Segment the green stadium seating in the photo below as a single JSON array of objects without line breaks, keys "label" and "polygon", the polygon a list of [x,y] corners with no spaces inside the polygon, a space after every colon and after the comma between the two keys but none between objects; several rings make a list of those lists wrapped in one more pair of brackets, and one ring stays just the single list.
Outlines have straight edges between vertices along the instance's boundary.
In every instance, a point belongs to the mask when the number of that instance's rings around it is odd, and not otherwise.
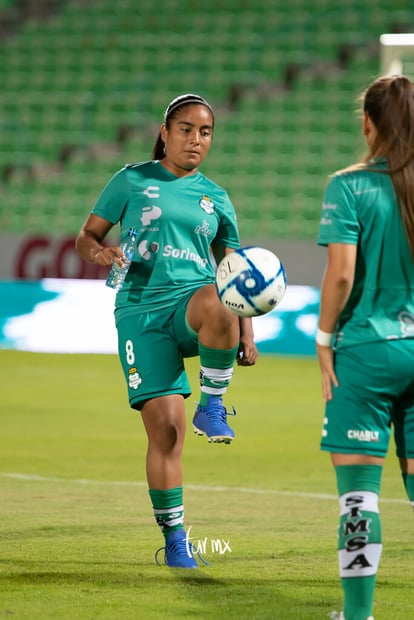
[{"label": "green stadium seating", "polygon": [[[75,233],[110,175],[127,162],[149,159],[166,103],[179,93],[197,91],[215,106],[217,128],[212,151],[202,169],[228,190],[237,209],[242,236],[259,239],[263,237],[314,238],[317,230],[322,193],[328,174],[358,157],[364,145],[359,139],[355,97],[379,71],[378,35],[401,24],[412,32],[413,18],[410,0],[364,0],[350,0],[343,6],[327,0],[293,0],[277,4],[272,0],[118,0],[116,7],[108,0],[78,1],[62,2],[60,10],[45,18],[22,22],[17,32],[0,43],[0,221],[3,231]],[[0,0],[0,12],[14,3]]]}]

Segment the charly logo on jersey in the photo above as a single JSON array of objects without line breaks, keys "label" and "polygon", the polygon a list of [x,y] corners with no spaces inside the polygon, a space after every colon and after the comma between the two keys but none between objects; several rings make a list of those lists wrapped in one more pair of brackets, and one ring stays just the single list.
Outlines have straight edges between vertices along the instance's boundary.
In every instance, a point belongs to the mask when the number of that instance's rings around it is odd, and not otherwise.
[{"label": "charly logo on jersey", "polygon": [[213,235],[213,231],[211,230],[207,221],[205,220],[204,219],[201,225],[197,225],[194,230],[195,233],[206,237],[209,238]]},{"label": "charly logo on jersey", "polygon": [[141,257],[145,260],[149,260],[150,259],[152,255],[157,253],[159,249],[159,245],[157,242],[153,242],[149,243],[148,240],[142,240],[138,245],[138,252]]},{"label": "charly logo on jersey", "polygon": [[161,195],[159,194],[160,188],[157,186],[148,186],[143,192],[143,194],[152,199],[153,198],[157,198]]},{"label": "charly logo on jersey", "polygon": [[203,195],[200,200],[199,203],[200,207],[208,214],[210,215],[214,213],[215,207],[215,206],[212,200],[207,195]]},{"label": "charly logo on jersey", "polygon": [[401,326],[402,335],[406,337],[414,336],[414,315],[406,311],[402,311],[398,316]]},{"label": "charly logo on jersey", "polygon": [[130,388],[136,390],[141,385],[142,381],[142,379],[140,375],[135,367],[133,367],[128,370],[128,383]]}]

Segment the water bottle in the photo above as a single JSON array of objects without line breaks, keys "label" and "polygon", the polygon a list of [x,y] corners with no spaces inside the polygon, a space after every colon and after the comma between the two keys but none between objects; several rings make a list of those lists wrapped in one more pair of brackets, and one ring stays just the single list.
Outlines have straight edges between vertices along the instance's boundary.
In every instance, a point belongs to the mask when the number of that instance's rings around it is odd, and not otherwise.
[{"label": "water bottle", "polygon": [[131,227],[128,232],[127,240],[120,246],[125,256],[125,259],[122,267],[114,262],[106,280],[106,285],[118,291],[122,286],[129,269],[135,251],[137,231]]}]

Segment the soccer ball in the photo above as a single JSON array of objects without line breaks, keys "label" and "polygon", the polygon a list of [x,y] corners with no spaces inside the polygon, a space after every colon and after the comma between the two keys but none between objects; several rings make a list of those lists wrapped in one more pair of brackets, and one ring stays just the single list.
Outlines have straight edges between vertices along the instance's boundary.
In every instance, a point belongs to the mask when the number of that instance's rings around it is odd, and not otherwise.
[{"label": "soccer ball", "polygon": [[285,293],[287,282],[285,270],[278,257],[270,251],[264,248],[252,246],[239,249],[226,255],[218,265],[216,273],[216,287],[218,295],[221,301],[229,310],[242,317],[251,317],[258,316],[268,313],[280,303]]}]

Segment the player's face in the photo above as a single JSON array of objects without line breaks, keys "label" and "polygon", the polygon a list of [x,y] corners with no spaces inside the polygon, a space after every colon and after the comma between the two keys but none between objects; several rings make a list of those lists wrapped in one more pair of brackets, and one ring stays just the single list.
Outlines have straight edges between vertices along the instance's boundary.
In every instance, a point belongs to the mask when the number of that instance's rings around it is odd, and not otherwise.
[{"label": "player's face", "polygon": [[166,168],[178,176],[184,176],[195,172],[207,155],[211,145],[213,133],[213,119],[210,110],[203,105],[186,105],[178,111],[176,117],[170,120],[168,130],[163,123],[161,130],[161,136],[165,144],[165,157],[162,161]]}]

